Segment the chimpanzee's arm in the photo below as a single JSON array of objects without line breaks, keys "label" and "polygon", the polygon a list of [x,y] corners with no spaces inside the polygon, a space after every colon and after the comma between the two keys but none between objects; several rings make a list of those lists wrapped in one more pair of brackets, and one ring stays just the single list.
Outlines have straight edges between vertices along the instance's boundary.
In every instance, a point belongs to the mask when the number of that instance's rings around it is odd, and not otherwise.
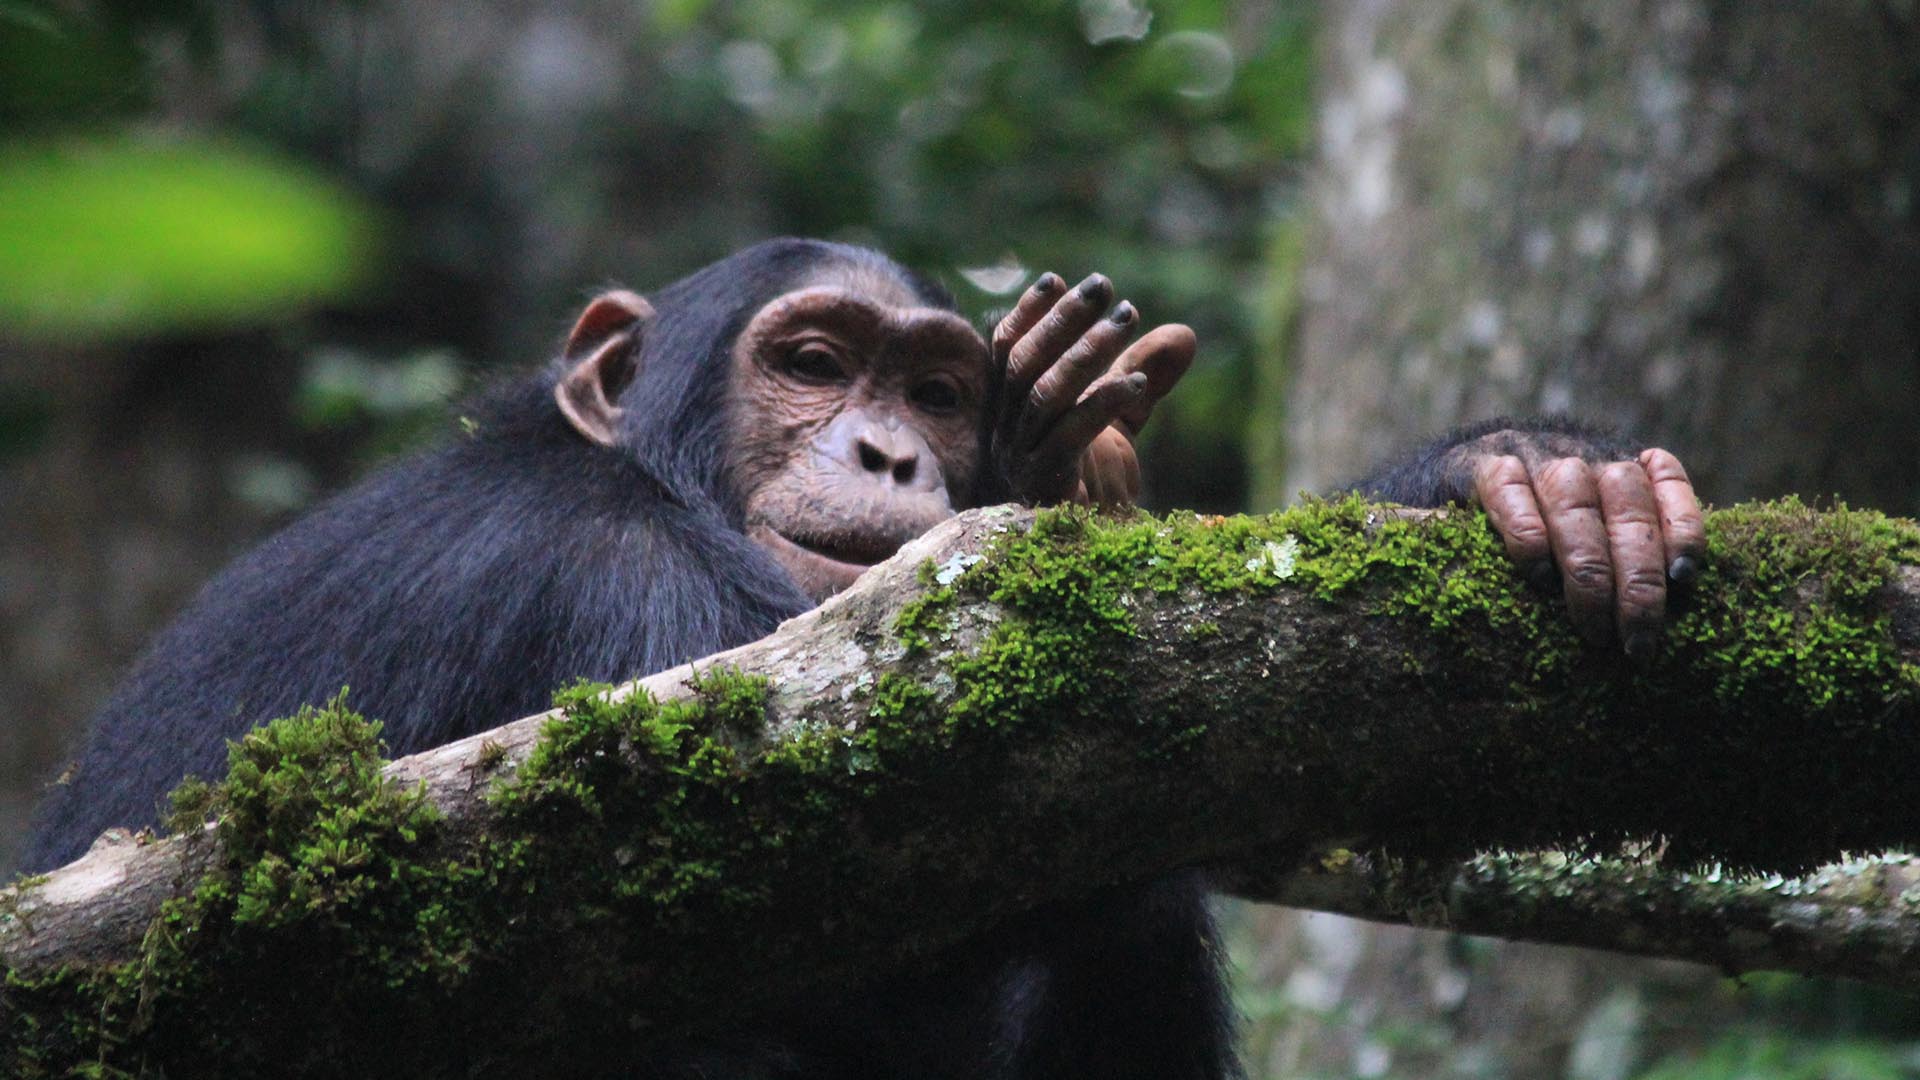
[{"label": "chimpanzee's arm", "polygon": [[1482,506],[1500,532],[1510,555],[1536,583],[1551,584],[1557,569],[1575,626],[1586,640],[1601,645],[1618,639],[1635,658],[1646,657],[1658,643],[1669,581],[1682,584],[1697,573],[1705,558],[1705,532],[1699,505],[1681,462],[1666,450],[1637,448],[1615,434],[1560,417],[1523,421],[1498,419],[1460,429],[1404,461],[1360,481],[1353,489],[1368,496],[1425,508],[1460,502]]}]

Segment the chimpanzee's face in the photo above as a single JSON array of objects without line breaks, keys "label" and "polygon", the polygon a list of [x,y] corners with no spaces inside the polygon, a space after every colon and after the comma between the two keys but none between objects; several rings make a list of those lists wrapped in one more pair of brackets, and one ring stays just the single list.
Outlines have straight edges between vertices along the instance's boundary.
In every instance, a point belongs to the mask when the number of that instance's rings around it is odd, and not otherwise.
[{"label": "chimpanzee's face", "polygon": [[868,568],[972,501],[989,383],[989,348],[968,322],[950,311],[927,307],[897,280],[864,269],[834,267],[809,285],[778,297],[757,311],[736,340],[730,375],[727,447],[729,483],[744,501],[746,533],[773,554],[816,601],[844,589]]}]

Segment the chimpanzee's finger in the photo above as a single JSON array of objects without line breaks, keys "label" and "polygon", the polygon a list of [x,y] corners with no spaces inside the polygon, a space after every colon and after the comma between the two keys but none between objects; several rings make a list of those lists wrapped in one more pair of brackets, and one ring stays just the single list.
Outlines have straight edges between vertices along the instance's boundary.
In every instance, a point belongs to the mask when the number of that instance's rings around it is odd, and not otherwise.
[{"label": "chimpanzee's finger", "polygon": [[1129,373],[1137,371],[1146,375],[1148,380],[1145,392],[1139,402],[1127,409],[1120,418],[1121,429],[1129,435],[1137,435],[1148,419],[1154,406],[1169,393],[1191,365],[1196,351],[1196,341],[1193,331],[1183,324],[1166,324],[1150,330],[1128,348],[1114,365],[1116,370]]},{"label": "chimpanzee's finger", "polygon": [[1110,372],[1095,383],[1081,400],[1050,429],[1033,452],[1034,461],[1044,470],[1056,462],[1075,463],[1100,433],[1112,423],[1121,410],[1134,401],[1146,388],[1146,377],[1141,373],[1122,374]]},{"label": "chimpanzee's finger", "polygon": [[1604,466],[1596,480],[1610,551],[1615,588],[1614,603],[1616,626],[1627,655],[1641,662],[1651,657],[1660,639],[1666,608],[1666,563],[1653,484],[1644,468],[1636,461],[1623,461]]},{"label": "chimpanzee's finger", "polygon": [[1531,478],[1522,459],[1511,455],[1479,457],[1474,468],[1474,498],[1487,514],[1501,537],[1507,554],[1529,579],[1537,583],[1550,578],[1552,569],[1552,547]]},{"label": "chimpanzee's finger", "polygon": [[1028,395],[1030,432],[1035,435],[1045,432],[1057,418],[1076,405],[1092,383],[1110,368],[1127,343],[1137,321],[1137,310],[1129,303],[1123,300],[1105,318],[1098,321],[1049,368],[1039,378]]},{"label": "chimpanzee's finger", "polygon": [[1612,639],[1614,582],[1610,552],[1595,479],[1589,465],[1577,458],[1564,458],[1545,463],[1533,477],[1534,488],[1544,518],[1552,551],[1560,570],[1571,621],[1582,638],[1595,645],[1607,645]]},{"label": "chimpanzee's finger", "polygon": [[[1137,455],[1130,439],[1115,428],[1113,434],[1124,443],[1122,458],[1125,468],[1124,480],[1126,485],[1125,494],[1125,502],[1129,505],[1137,505],[1143,489],[1141,469]],[[1151,381],[1146,391],[1151,393]]]},{"label": "chimpanzee's finger", "polygon": [[1081,472],[1094,503],[1104,506],[1132,505],[1138,497],[1138,464],[1130,444],[1116,428],[1109,426],[1097,434],[1081,457]]},{"label": "chimpanzee's finger", "polygon": [[1675,583],[1684,583],[1692,579],[1705,564],[1707,547],[1703,515],[1697,496],[1682,464],[1672,453],[1655,448],[1644,451],[1639,458],[1639,463],[1650,478],[1659,515],[1667,574]]},{"label": "chimpanzee's finger", "polygon": [[1065,287],[1064,281],[1056,274],[1049,271],[1040,275],[1021,297],[1012,311],[1008,312],[996,326],[992,336],[992,351],[997,372],[1004,372],[1013,345],[1026,335],[1052,307]]},{"label": "chimpanzee's finger", "polygon": [[1079,459],[1079,473],[1082,485],[1086,491],[1090,504],[1099,505],[1106,503],[1106,496],[1104,469],[1105,465],[1097,439],[1084,450]]},{"label": "chimpanzee's finger", "polygon": [[1009,352],[1006,372],[1011,401],[1025,400],[1022,394],[1100,319],[1112,301],[1113,287],[1105,276],[1094,273],[1060,298],[1032,329],[1014,342]]},{"label": "chimpanzee's finger", "polygon": [[1081,454],[1079,467],[1082,484],[1087,493],[1090,504],[1098,506],[1109,505],[1112,497],[1108,489],[1107,471],[1112,466],[1105,460],[1098,439]]}]

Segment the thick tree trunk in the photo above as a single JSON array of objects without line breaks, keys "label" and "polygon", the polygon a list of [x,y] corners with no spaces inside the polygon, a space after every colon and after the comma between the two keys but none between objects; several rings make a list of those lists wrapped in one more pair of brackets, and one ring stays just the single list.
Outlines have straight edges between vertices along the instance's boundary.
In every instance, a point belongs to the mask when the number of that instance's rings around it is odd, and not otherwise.
[{"label": "thick tree trunk", "polygon": [[[1580,647],[1550,604],[1520,586],[1479,516],[1388,513],[1354,504],[1310,506],[1269,519],[1100,520],[999,509],[963,515],[768,639],[649,679],[624,708],[583,701],[556,727],[534,718],[392,764],[387,783],[359,782],[313,720],[243,744],[220,823],[171,841],[101,844],[82,861],[0,897],[0,1058],[21,1075],[67,1054],[220,1076],[262,1062],[377,1061],[408,1073],[485,1051],[485,1073],[636,1031],[697,1030],[771,1001],[842,986],[914,963],[1015,912],[1203,863],[1250,884],[1312,851],[1359,839],[1441,856],[1487,847],[1668,836],[1668,868],[1711,856],[1781,867],[1920,836],[1902,794],[1920,756],[1920,527],[1867,514],[1814,514],[1793,505],[1714,514],[1714,565],[1676,610],[1667,651],[1646,670]],[[1562,890],[1548,886],[1530,899],[1550,911]],[[1906,968],[1860,972],[1906,983]],[[1669,942],[1699,937],[1664,925]]]},{"label": "thick tree trunk", "polygon": [[[1795,489],[1910,512],[1920,500],[1920,238],[1920,16],[1910,4],[1868,0],[1809,5],[1682,0],[1540,4],[1503,0],[1362,0],[1323,8],[1321,136],[1300,302],[1286,362],[1288,412],[1281,468],[1255,482],[1258,506],[1345,481],[1424,433],[1500,413],[1578,412],[1680,452],[1707,495],[1721,502]],[[1273,1072],[1371,1068],[1390,1076],[1432,1075],[1495,1061],[1508,1078],[1627,1077],[1674,1044],[1716,1039],[1755,999],[1715,992],[1710,975],[1645,962],[1315,921],[1299,936],[1285,912],[1258,916],[1267,943],[1253,963],[1252,981],[1296,989],[1255,1052]]]},{"label": "thick tree trunk", "polygon": [[1346,481],[1415,435],[1486,415],[1573,411],[1677,449],[1714,499],[1827,492],[1898,511],[1920,503],[1920,151],[1920,14],[1907,2],[1852,0],[1816,5],[1675,0],[1542,4],[1513,0],[1360,0],[1326,7],[1320,151],[1289,412],[1289,473],[1266,499]]}]

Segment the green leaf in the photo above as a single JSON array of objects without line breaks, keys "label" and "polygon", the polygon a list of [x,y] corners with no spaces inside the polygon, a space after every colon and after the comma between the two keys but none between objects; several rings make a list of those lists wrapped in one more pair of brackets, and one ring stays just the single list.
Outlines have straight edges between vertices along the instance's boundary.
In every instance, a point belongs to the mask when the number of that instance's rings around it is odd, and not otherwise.
[{"label": "green leaf", "polygon": [[101,340],[169,330],[226,326],[278,320],[286,311],[343,295],[362,279],[371,260],[374,232],[368,214],[345,193],[299,166],[256,150],[220,143],[166,142],[118,138],[15,146],[0,151],[0,329],[15,337]]}]

